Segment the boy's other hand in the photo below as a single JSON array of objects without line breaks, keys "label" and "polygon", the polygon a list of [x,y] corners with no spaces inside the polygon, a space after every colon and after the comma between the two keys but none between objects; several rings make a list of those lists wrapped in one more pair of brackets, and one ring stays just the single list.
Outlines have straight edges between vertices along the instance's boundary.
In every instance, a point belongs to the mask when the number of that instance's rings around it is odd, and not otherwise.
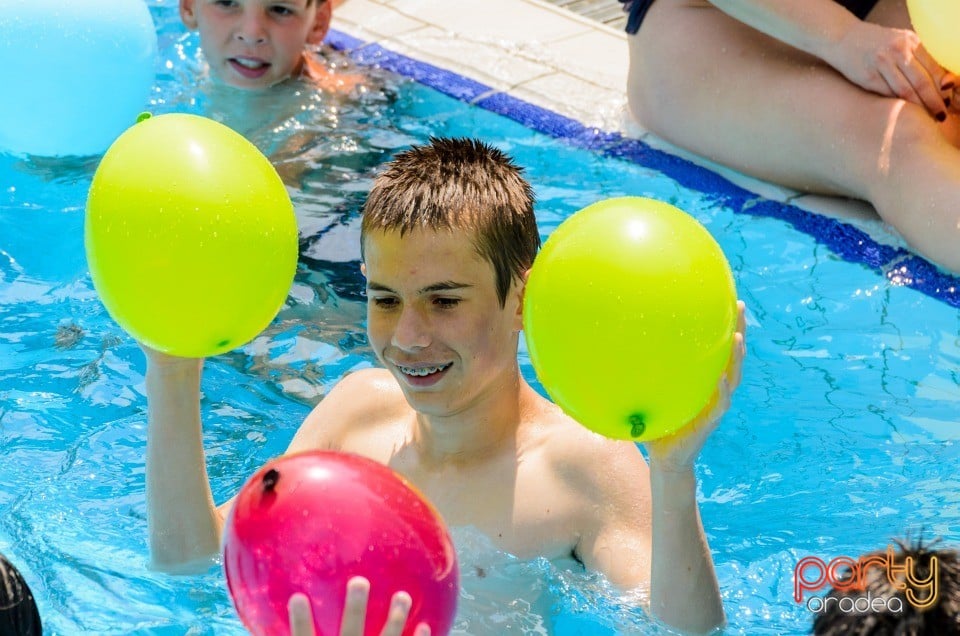
[{"label": "boy's other hand", "polygon": [[[370,585],[366,578],[357,576],[350,579],[347,584],[346,601],[341,619],[340,636],[363,636]],[[305,594],[299,593],[290,597],[288,607],[291,630],[291,636],[315,636],[310,600]],[[387,620],[380,632],[380,636],[400,636],[404,629],[412,604],[410,597],[406,592],[398,591],[393,595]],[[430,636],[430,627],[422,622],[416,629],[413,636]]]},{"label": "boy's other hand", "polygon": [[673,434],[645,443],[651,462],[651,468],[667,471],[681,471],[691,469],[704,444],[730,406],[731,398],[741,381],[743,360],[745,353],[745,307],[742,301],[737,302],[738,313],[736,330],[733,336],[733,345],[727,367],[721,377],[716,390],[707,404],[693,420]]}]

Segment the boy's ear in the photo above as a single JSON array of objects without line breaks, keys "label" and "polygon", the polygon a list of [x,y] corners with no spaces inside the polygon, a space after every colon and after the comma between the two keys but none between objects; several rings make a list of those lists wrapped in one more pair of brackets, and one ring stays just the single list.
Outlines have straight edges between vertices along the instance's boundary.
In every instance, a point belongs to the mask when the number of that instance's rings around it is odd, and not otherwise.
[{"label": "boy's ear", "polygon": [[179,0],[179,12],[182,21],[187,28],[192,30],[198,28],[198,25],[194,9],[195,7],[195,0]]},{"label": "boy's ear", "polygon": [[523,308],[526,285],[530,272],[529,268],[522,273],[522,274],[516,282],[516,292],[518,295],[518,305],[515,318],[517,325],[517,331],[521,331],[523,328]]},{"label": "boy's ear", "polygon": [[[332,18],[332,14],[333,0],[317,0],[318,2],[314,23],[307,37],[307,44],[314,45],[320,45],[329,30]],[[180,0],[182,2],[188,0]]]},{"label": "boy's ear", "polygon": [[366,270],[365,263],[361,263],[360,268],[361,273],[366,279]]}]

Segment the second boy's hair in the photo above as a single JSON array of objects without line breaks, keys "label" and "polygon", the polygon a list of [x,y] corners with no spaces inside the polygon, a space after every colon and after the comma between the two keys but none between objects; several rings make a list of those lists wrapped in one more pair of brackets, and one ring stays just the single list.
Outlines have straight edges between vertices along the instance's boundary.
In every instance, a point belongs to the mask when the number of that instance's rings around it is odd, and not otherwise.
[{"label": "second boy's hair", "polygon": [[[949,634],[960,634],[960,553],[953,550],[933,550],[919,541],[911,545],[898,541],[899,549],[897,556],[899,562],[911,557],[915,574],[921,579],[929,578],[931,571],[931,557],[938,559],[937,600],[932,606],[921,610],[913,607],[903,591],[892,584],[886,571],[879,568],[869,568],[865,588],[840,591],[832,588],[826,597],[837,600],[825,612],[818,615],[814,623],[813,632],[816,636],[943,636]],[[897,598],[900,612],[882,608],[863,612],[842,610],[838,599],[866,596],[887,601]],[[885,553],[877,552],[877,556],[885,557]]]},{"label": "second boy's hair", "polygon": [[522,175],[523,170],[501,151],[476,139],[460,138],[431,138],[429,143],[399,153],[376,179],[364,206],[361,233],[361,254],[366,235],[371,231],[398,232],[402,235],[416,229],[459,231],[471,231],[477,252],[492,264],[500,305],[504,306],[511,283],[530,268],[540,246],[540,239],[534,214],[534,195],[531,187]]},{"label": "second boy's hair", "polygon": [[30,589],[20,572],[0,553],[0,635],[7,636],[40,636],[42,632],[42,627],[38,609]]}]

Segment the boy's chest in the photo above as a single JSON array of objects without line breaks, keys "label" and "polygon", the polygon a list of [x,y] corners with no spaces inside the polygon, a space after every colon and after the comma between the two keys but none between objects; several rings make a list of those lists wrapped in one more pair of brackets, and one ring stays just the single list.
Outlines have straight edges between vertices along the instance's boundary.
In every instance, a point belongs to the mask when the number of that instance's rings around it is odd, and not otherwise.
[{"label": "boy's chest", "polygon": [[489,537],[496,548],[524,559],[543,556],[551,559],[570,556],[593,509],[592,503],[576,492],[555,473],[549,460],[536,452],[522,454],[519,460],[512,449],[484,461],[473,461],[467,466],[452,463],[436,470],[425,469],[417,451],[396,432],[404,430],[399,427],[381,429],[381,435],[354,440],[342,450],[359,452],[388,465],[412,483],[439,511],[447,525],[452,528],[472,527]]},{"label": "boy's chest", "polygon": [[497,548],[524,559],[544,556],[551,559],[570,556],[580,534],[583,503],[572,498],[563,485],[555,482],[553,476],[526,466],[515,468],[491,466],[487,468],[440,475],[413,474],[408,477],[438,509],[449,527],[473,527],[488,536]]}]

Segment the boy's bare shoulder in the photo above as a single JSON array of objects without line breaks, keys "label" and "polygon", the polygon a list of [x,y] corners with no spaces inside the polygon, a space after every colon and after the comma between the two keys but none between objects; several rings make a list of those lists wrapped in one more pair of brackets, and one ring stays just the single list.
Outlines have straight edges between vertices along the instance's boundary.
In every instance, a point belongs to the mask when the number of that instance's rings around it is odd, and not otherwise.
[{"label": "boy's bare shoulder", "polygon": [[342,415],[345,423],[360,423],[394,418],[410,409],[397,382],[387,370],[375,368],[370,368],[349,373],[340,380],[318,406],[314,409],[328,412],[335,409],[338,414]]},{"label": "boy's bare shoulder", "polygon": [[[330,391],[330,396],[339,393],[347,395],[352,395],[357,392],[375,392],[377,397],[392,400],[403,399],[402,392],[397,382],[387,370],[380,368],[367,368],[347,373]],[[368,395],[369,399],[374,399],[375,395]]]},{"label": "boy's bare shoulder", "polygon": [[630,440],[615,440],[600,435],[586,428],[565,414],[555,406],[554,411],[544,414],[539,428],[548,462],[552,469],[576,490],[597,493],[624,490],[623,486],[613,486],[614,482],[631,484],[626,490],[636,493],[647,488],[649,479],[647,465],[637,445]]},{"label": "boy's bare shoulder", "polygon": [[545,400],[543,405],[537,410],[533,429],[549,446],[549,452],[559,460],[576,464],[593,462],[606,458],[623,456],[633,461],[642,460],[636,444],[628,440],[617,440],[600,435],[587,428],[566,414],[556,405]]},{"label": "boy's bare shoulder", "polygon": [[355,434],[393,422],[409,413],[410,409],[397,382],[385,369],[365,369],[350,373],[342,378],[314,408],[305,420],[290,446],[290,451],[317,448],[339,449],[348,434]]}]

